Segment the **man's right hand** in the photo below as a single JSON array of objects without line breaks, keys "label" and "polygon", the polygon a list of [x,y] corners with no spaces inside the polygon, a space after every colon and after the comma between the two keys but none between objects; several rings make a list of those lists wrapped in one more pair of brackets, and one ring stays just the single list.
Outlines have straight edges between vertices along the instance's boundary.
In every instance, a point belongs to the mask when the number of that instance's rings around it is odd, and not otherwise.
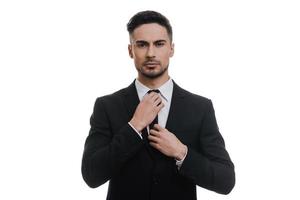
[{"label": "man's right hand", "polygon": [[131,120],[130,119],[130,124],[138,131],[140,132],[154,120],[158,113],[164,106],[164,105],[161,98],[159,94],[155,92],[151,92],[150,94],[146,94],[137,107],[133,116]]}]

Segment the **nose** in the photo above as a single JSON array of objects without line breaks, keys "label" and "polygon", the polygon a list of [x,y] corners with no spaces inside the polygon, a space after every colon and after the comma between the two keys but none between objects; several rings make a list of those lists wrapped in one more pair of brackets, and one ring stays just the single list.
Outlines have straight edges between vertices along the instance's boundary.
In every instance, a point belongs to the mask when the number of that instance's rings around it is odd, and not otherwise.
[{"label": "nose", "polygon": [[154,48],[153,45],[149,45],[149,47],[147,51],[147,56],[146,54],[147,58],[154,58],[155,56]]}]

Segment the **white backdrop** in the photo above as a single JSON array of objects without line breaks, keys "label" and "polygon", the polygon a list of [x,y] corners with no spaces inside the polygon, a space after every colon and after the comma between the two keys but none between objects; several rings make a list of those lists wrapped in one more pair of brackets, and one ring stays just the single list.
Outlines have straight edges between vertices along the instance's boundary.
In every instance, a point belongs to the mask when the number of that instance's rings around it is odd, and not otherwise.
[{"label": "white backdrop", "polygon": [[175,54],[171,61],[170,72],[173,79],[185,89],[212,99],[213,101],[220,130],[225,140],[227,148],[236,166],[236,187],[227,197],[198,187],[198,199],[232,199],[236,200],[271,199],[299,199],[300,159],[298,146],[300,130],[299,126],[300,100],[299,92],[300,42],[300,11],[299,1],[285,0],[261,0],[243,1],[239,0],[185,1],[158,0],[104,1],[61,0],[43,1],[1,0],[0,5],[0,190],[0,199],[85,199],[91,200],[106,199],[107,184],[92,190],[83,182],[80,169],[84,142],[89,130],[89,120],[96,97],[113,92],[130,84],[137,75],[127,51],[128,37],[126,24],[131,16],[139,11],[147,9],[157,10],[169,18],[174,30]]}]

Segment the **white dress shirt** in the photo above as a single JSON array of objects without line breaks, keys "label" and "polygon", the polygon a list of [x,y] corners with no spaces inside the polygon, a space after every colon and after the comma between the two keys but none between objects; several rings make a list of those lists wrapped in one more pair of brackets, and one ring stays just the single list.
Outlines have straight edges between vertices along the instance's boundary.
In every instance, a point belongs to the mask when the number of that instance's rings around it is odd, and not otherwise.
[{"label": "white dress shirt", "polygon": [[[172,98],[173,88],[173,82],[171,78],[169,78],[169,80],[163,84],[163,85],[158,88],[155,89],[158,89],[160,91],[159,95],[161,96],[164,106],[160,111],[158,114],[158,123],[161,127],[165,128],[167,121],[169,113]],[[151,89],[144,85],[137,79],[135,81],[135,85],[140,102],[141,101],[147,93]],[[184,161],[186,154],[182,160],[176,160],[176,165],[177,165],[179,169],[180,167]],[[139,132],[129,123],[130,126],[138,133],[142,140],[142,134]],[[149,126],[147,126],[148,133],[149,135]]]}]

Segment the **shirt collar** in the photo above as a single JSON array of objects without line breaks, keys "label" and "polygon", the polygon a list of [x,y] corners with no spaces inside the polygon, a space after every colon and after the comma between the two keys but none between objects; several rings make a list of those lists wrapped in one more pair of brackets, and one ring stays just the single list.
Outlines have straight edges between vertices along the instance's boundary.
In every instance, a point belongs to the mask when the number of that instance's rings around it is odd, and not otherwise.
[{"label": "shirt collar", "polygon": [[[171,78],[169,78],[165,83],[158,88],[157,88],[160,92],[161,96],[168,102],[172,101],[171,100],[173,89],[173,82]],[[137,91],[139,99],[141,100],[150,89],[151,91],[151,89],[144,85],[137,79],[135,80],[135,84]]]}]

